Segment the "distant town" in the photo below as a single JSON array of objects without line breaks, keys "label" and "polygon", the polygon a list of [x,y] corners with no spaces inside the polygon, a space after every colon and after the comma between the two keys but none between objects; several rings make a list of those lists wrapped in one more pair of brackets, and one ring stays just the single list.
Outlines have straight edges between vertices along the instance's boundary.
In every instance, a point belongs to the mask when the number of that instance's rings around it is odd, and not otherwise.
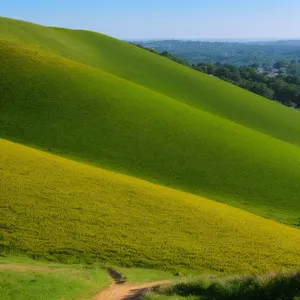
[{"label": "distant town", "polygon": [[257,68],[257,73],[260,74],[264,75],[270,78],[274,78],[280,75],[286,74],[286,68],[284,67],[279,68],[269,67],[259,67],[261,68]]}]

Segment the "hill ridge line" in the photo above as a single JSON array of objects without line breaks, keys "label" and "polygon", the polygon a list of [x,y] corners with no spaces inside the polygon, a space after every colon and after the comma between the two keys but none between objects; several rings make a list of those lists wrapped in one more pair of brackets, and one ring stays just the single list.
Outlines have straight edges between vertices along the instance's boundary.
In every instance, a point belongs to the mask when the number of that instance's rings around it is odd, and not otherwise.
[{"label": "hill ridge line", "polygon": [[294,227],[283,223],[273,219],[258,215],[252,212],[239,207],[234,206],[227,203],[223,203],[215,200],[205,195],[201,195],[192,193],[188,191],[182,190],[167,186],[157,183],[138,177],[133,176],[129,174],[125,174],[114,170],[110,170],[100,166],[90,164],[84,161],[78,161],[68,157],[54,153],[48,152],[37,148],[32,146],[30,146],[17,142],[4,138],[0,137],[0,141],[4,141],[12,145],[16,145],[19,147],[23,147],[28,150],[33,151],[37,153],[51,157],[57,160],[61,160],[75,164],[79,167],[80,166],[85,166],[91,168],[95,170],[99,170],[124,179],[130,179],[137,182],[167,190],[176,192],[177,194],[187,195],[198,198],[202,198],[209,202],[213,204],[218,204],[216,205],[233,209],[237,211],[241,211],[247,214],[270,221],[275,223],[286,227],[295,229],[300,231],[300,228]]},{"label": "hill ridge line", "polygon": [[98,68],[82,62],[79,62],[70,58],[68,58],[53,52],[49,53],[39,48],[37,52],[36,48],[28,46],[27,44],[14,42],[9,40],[1,40],[0,38],[0,42],[3,41],[13,45],[21,45],[27,50],[40,53],[42,56],[47,55],[58,58],[63,61],[70,61],[74,64],[79,66],[83,66],[86,68],[98,73],[107,74],[114,78],[116,78],[121,81],[125,83],[131,84],[133,86],[149,91],[154,94],[159,95],[184,107],[212,116],[221,120],[235,125],[260,134],[270,138],[289,145],[297,148],[298,149],[300,148],[300,144],[299,146],[289,141],[280,139],[267,133],[248,126],[242,124],[219,115],[200,108],[187,103],[175,98],[171,97],[166,94],[137,83],[133,81],[125,79],[112,73],[102,69],[100,67]]},{"label": "hill ridge line", "polygon": [[[105,38],[111,42],[118,43],[124,47],[124,50],[135,51],[141,56],[141,53],[144,52],[147,61],[150,63],[154,62],[154,56],[156,61],[161,62],[156,66],[160,68],[162,61],[167,63],[162,65],[169,71],[184,72],[191,75],[191,80],[194,80],[194,75],[200,74],[200,73],[192,69],[155,54],[146,51],[128,43],[95,31],[78,29],[72,29],[60,27],[47,26],[25,21],[6,18],[2,19],[14,25],[17,22],[30,24],[32,26],[38,26],[56,33],[63,34],[55,38],[51,37],[50,38],[55,44],[54,48],[46,46],[51,54],[63,58],[69,59],[73,62],[80,63],[86,66],[88,66],[94,69],[98,69],[117,78],[122,79],[160,94],[182,103],[189,105],[189,106],[210,114],[232,122],[239,125],[246,127],[273,137],[277,139],[300,147],[299,139],[291,138],[286,138],[282,133],[278,134],[269,128],[254,126],[249,120],[244,122],[242,118],[235,118],[230,113],[226,112],[224,113],[222,109],[220,110],[212,108],[209,105],[199,106],[195,104],[199,101],[195,98],[190,98],[190,96],[184,97],[184,95],[179,98],[178,93],[170,95],[168,93],[164,93],[165,90],[157,90],[161,88],[155,86],[152,88],[145,83],[141,82],[138,83],[134,77],[131,79],[119,75],[114,72],[110,72],[110,68],[105,67],[97,62],[97,66],[93,66],[89,63],[90,59],[85,60],[84,62],[78,58],[79,52],[74,56],[74,52],[71,56],[77,59],[74,59],[58,53],[55,49],[55,47],[59,46],[66,50],[64,42],[64,38],[67,38],[79,43],[78,45],[87,45],[92,51],[97,50],[97,47],[88,40],[82,39],[82,37],[76,34],[70,35],[67,33],[81,32],[93,34],[97,39],[98,46],[100,46],[102,41],[101,38]],[[211,78],[217,82],[219,87],[233,87],[232,91],[236,94],[239,89],[243,93],[241,97],[251,95],[257,99],[261,97],[260,101],[264,102],[269,101],[262,97],[228,83],[217,78]],[[294,133],[295,128],[285,122],[285,128],[292,130]],[[205,74],[201,73],[202,79],[203,78],[210,78]],[[267,105],[262,105],[261,108],[265,109]],[[251,111],[256,114],[258,111]],[[70,50],[75,50],[75,48],[70,48]],[[249,106],[249,101],[245,103]],[[239,103],[239,109],[242,107]],[[265,126],[263,125],[260,120],[261,126]],[[42,40],[41,45],[44,45]],[[240,100],[242,104],[242,97]],[[39,35],[37,39],[40,39]],[[134,46],[137,49],[133,49]],[[149,59],[151,55],[152,59]],[[258,100],[254,102],[258,103]],[[285,110],[285,107],[281,108]],[[269,127],[271,125],[267,123]],[[35,28],[30,28],[31,30]]]}]

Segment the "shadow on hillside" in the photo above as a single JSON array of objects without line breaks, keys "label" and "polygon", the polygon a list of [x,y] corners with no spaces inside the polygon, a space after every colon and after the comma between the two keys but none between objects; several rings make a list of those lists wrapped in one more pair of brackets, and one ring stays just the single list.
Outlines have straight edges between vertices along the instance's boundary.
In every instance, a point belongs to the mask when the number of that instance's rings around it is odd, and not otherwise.
[{"label": "shadow on hillside", "polygon": [[142,289],[135,289],[131,290],[132,295],[130,295],[126,296],[123,300],[140,300],[142,295],[143,295],[147,292],[151,290],[152,289],[146,288]]},{"label": "shadow on hillside", "polygon": [[107,269],[109,274],[115,282],[117,284],[124,284],[126,281],[126,276],[125,278],[122,274],[111,268],[109,268]]}]

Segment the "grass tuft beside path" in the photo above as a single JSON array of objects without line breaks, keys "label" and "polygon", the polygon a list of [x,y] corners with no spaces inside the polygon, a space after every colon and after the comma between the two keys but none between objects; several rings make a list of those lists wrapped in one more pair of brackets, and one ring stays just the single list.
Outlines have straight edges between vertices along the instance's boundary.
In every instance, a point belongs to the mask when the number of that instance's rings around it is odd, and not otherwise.
[{"label": "grass tuft beside path", "polygon": [[154,293],[149,293],[143,297],[143,300],[175,300],[179,299],[192,300],[238,300],[242,299],[253,300],[300,300],[300,272],[284,272],[282,273],[273,273],[259,276],[255,275],[250,276],[244,275],[245,276],[224,277],[204,276],[196,278],[185,279],[170,286],[158,288]]}]

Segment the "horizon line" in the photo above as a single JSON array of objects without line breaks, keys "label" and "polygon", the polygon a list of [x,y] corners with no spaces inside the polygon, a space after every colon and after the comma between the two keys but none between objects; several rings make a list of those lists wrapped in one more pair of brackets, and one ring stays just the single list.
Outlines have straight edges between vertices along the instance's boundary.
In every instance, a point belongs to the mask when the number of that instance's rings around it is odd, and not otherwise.
[{"label": "horizon line", "polygon": [[181,38],[177,37],[155,38],[121,38],[122,40],[129,41],[223,41],[231,41],[262,41],[260,42],[267,41],[300,41],[300,36],[298,37],[278,37],[252,38],[229,38],[231,37],[225,38],[213,38],[215,37],[209,38]]}]

